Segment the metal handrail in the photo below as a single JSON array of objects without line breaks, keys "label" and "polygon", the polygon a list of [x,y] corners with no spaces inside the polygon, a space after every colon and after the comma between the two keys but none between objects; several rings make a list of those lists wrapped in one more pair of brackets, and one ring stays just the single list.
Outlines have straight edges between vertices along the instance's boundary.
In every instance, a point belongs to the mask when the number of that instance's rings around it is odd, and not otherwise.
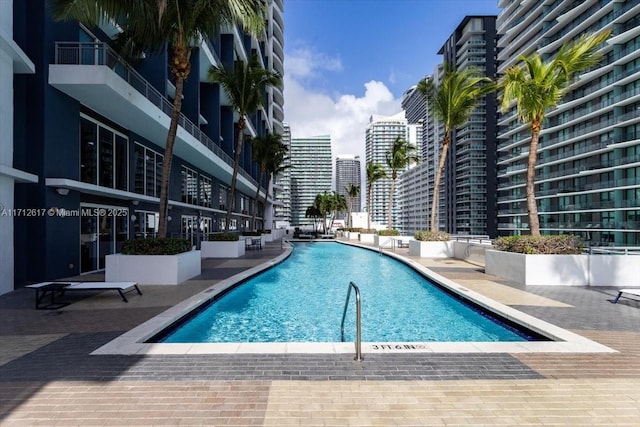
[{"label": "metal handrail", "polygon": [[361,311],[360,292],[358,287],[355,283],[351,281],[349,286],[344,308],[343,313],[341,324],[341,341],[344,342],[344,327],[347,309],[352,289],[356,290],[355,291],[356,305],[356,342],[355,340],[356,354],[354,360],[359,361],[363,360],[362,356],[361,347]]}]

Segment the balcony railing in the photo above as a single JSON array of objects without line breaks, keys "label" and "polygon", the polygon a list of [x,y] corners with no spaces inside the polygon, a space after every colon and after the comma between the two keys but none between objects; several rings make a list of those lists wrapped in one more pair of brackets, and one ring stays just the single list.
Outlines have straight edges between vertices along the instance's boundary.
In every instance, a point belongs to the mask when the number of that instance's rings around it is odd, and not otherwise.
[{"label": "balcony railing", "polygon": [[[173,110],[173,104],[148,82],[107,44],[99,42],[55,42],[55,64],[62,65],[82,65],[105,66],[110,68],[154,105],[170,117]],[[233,168],[234,161],[228,154],[184,115],[180,114],[178,124],[210,151]],[[237,172],[255,186],[259,187],[257,183],[245,170],[241,169]]]}]

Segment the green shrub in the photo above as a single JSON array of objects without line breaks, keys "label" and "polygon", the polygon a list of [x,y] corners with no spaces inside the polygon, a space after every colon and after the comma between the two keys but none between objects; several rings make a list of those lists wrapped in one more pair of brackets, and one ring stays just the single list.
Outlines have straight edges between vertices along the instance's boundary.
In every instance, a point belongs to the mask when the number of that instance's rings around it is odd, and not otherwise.
[{"label": "green shrub", "polygon": [[240,236],[236,233],[227,232],[225,233],[215,233],[209,234],[208,239],[210,241],[238,241]]},{"label": "green shrub", "polygon": [[399,236],[400,234],[399,230],[391,229],[393,230],[384,229],[386,230],[379,230],[378,233],[379,236]]},{"label": "green shrub", "polygon": [[242,234],[244,236],[261,236],[262,233],[259,231],[243,231]]},{"label": "green shrub", "polygon": [[172,255],[190,251],[191,249],[191,244],[188,240],[180,238],[147,238],[145,239],[136,239],[125,241],[121,253],[129,255]]},{"label": "green shrub", "polygon": [[360,229],[359,233],[370,234],[376,234],[377,232],[377,230],[375,229]]},{"label": "green shrub", "polygon": [[577,236],[566,234],[568,235],[554,235],[538,236],[524,235],[501,237],[497,238],[495,242],[495,248],[502,251],[526,254],[581,254],[584,245],[582,240]]},{"label": "green shrub", "polygon": [[449,241],[450,237],[448,233],[441,231],[419,231],[415,233],[414,238],[419,241]]}]

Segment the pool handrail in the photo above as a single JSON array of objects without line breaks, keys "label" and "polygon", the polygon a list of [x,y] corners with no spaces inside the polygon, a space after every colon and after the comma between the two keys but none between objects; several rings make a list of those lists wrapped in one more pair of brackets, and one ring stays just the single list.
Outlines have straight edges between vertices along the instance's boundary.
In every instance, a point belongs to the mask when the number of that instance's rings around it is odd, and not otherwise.
[{"label": "pool handrail", "polygon": [[343,312],[341,324],[341,341],[344,342],[344,327],[347,309],[351,294],[351,290],[354,289],[355,293],[356,311],[356,339],[355,343],[356,353],[354,360],[359,361],[363,360],[362,356],[361,347],[361,311],[360,292],[358,287],[352,280],[349,284],[348,291]]}]

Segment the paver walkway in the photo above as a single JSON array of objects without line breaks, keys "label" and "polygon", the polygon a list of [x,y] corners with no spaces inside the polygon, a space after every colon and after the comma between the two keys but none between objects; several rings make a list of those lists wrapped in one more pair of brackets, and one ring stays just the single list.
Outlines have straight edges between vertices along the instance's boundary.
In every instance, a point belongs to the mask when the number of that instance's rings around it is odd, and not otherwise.
[{"label": "paver walkway", "polygon": [[143,286],[143,296],[132,295],[127,305],[111,293],[73,293],[73,303],[59,310],[33,310],[33,290],[21,289],[0,297],[0,426],[176,425],[319,426],[571,425],[640,426],[640,301],[624,298],[618,305],[609,302],[617,293],[611,288],[520,287],[483,273],[482,267],[457,260],[414,259],[442,275],[482,294],[618,350],[609,354],[369,354],[361,364],[348,354],[268,355],[256,354],[224,355],[90,356],[91,351],[188,297],[225,278],[281,254],[279,241],[239,259],[204,260],[202,275],[179,286]]}]

